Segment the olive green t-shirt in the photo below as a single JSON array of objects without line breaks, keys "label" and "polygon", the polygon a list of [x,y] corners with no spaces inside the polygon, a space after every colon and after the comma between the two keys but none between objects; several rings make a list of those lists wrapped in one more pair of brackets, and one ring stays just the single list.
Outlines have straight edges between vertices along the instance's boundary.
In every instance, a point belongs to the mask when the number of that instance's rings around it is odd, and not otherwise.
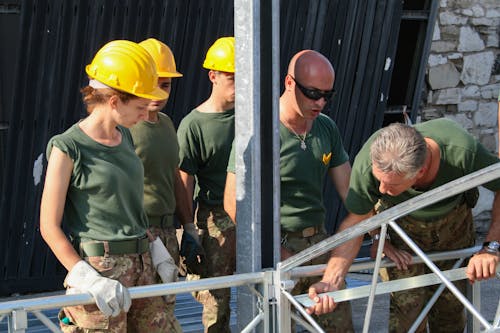
[{"label": "olive green t-shirt", "polygon": [[144,204],[145,210],[148,216],[161,216],[167,214],[174,214],[176,205],[175,194],[174,196],[175,173],[179,160],[179,147],[175,128],[170,118],[159,111],[159,121],[155,123],[143,121],[130,128],[136,152],[142,161],[144,168]]},{"label": "olive green t-shirt", "polygon": [[[493,164],[499,162],[498,157],[489,152],[474,138],[456,123],[448,119],[443,118],[420,123],[414,126],[422,135],[435,141],[440,146],[440,165],[437,176],[434,182],[426,191],[431,190],[456,179]],[[395,205],[417,196],[425,192],[411,188],[397,196],[393,197],[379,192],[379,181],[372,175],[372,164],[370,154],[371,143],[378,134],[376,131],[366,142],[356,157],[353,166],[350,182],[350,186],[346,202],[346,207],[350,212],[361,215],[369,212],[374,206],[378,199],[382,199],[390,204]],[[463,200],[463,194],[459,194],[408,214],[419,220],[432,220],[444,216]],[[500,179],[482,185],[495,192],[500,189]]]},{"label": "olive green t-shirt", "polygon": [[201,112],[195,109],[183,118],[179,126],[177,134],[179,143],[179,168],[183,171],[191,175],[195,176],[196,184],[194,198],[209,205],[220,205],[223,201],[223,195],[226,177],[226,171],[232,143],[234,139],[234,109],[223,112],[215,112],[213,113]]},{"label": "olive green t-shirt", "polygon": [[66,200],[64,214],[64,222],[69,232],[76,238],[96,240],[123,240],[144,237],[148,223],[143,206],[143,165],[135,153],[130,133],[127,128],[117,127],[122,135],[122,140],[119,145],[112,147],[101,144],[93,140],[82,131],[77,123],[64,132],[51,138],[48,143],[46,153],[49,158],[53,145],[67,154],[73,162],[73,169],[70,179]]},{"label": "olive green t-shirt", "polygon": [[342,165],[349,160],[348,155],[345,151],[339,131],[333,120],[324,114],[320,114],[315,120],[305,139],[306,149],[302,150],[299,138],[282,124],[280,124],[280,170],[281,192],[281,228],[285,231],[296,231],[313,226],[322,226],[325,221],[325,208],[323,202],[323,187],[325,178],[329,169]]}]

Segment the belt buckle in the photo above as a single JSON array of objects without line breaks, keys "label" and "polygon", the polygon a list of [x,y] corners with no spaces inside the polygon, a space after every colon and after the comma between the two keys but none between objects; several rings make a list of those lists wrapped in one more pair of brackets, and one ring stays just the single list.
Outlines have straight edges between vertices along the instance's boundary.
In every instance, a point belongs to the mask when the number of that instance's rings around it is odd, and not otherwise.
[{"label": "belt buckle", "polygon": [[311,237],[315,235],[316,233],[316,228],[314,227],[309,227],[302,230],[302,236],[305,237]]}]

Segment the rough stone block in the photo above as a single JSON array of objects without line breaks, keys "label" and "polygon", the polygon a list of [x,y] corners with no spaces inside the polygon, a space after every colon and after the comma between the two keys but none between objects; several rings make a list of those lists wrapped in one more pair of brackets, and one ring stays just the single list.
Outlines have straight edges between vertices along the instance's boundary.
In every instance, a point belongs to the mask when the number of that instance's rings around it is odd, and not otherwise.
[{"label": "rough stone block", "polygon": [[441,40],[446,41],[457,41],[459,38],[460,31],[460,27],[459,26],[451,25],[440,26]]},{"label": "rough stone block", "polygon": [[449,52],[456,51],[457,44],[456,42],[448,41],[436,41],[432,43],[431,48],[431,52],[438,53],[444,53]]},{"label": "rough stone block", "polygon": [[436,66],[442,64],[444,64],[448,62],[446,57],[441,55],[431,54],[429,57],[428,62],[429,66]]},{"label": "rough stone block", "polygon": [[475,18],[471,19],[471,23],[476,26],[496,26],[498,21],[497,18],[488,18],[482,17],[484,18]]},{"label": "rough stone block", "polygon": [[439,19],[441,24],[444,25],[461,25],[466,23],[467,22],[467,18],[454,14],[456,13],[448,12],[443,12],[439,14]]},{"label": "rough stone block", "polygon": [[496,18],[500,17],[500,10],[498,6],[498,1],[497,3],[497,7],[495,8],[487,9],[486,11],[486,15],[484,15],[488,18]]},{"label": "rough stone block", "polygon": [[464,56],[463,55],[462,53],[455,52],[457,53],[454,53],[448,54],[447,58],[450,60],[453,60],[460,59]]},{"label": "rough stone block", "polygon": [[462,96],[465,97],[480,97],[480,91],[479,86],[475,85],[471,85],[464,87],[462,90]]},{"label": "rough stone block", "polygon": [[480,142],[484,145],[487,150],[497,155],[497,146],[498,138],[496,133],[481,133],[480,136]]},{"label": "rough stone block", "polygon": [[498,83],[494,84],[488,85],[481,87],[480,94],[481,92],[481,97],[485,99],[493,99],[497,100],[500,90],[500,83]]},{"label": "rough stone block", "polygon": [[462,14],[467,16],[482,17],[485,15],[485,11],[484,10],[481,6],[477,5],[474,5],[474,6],[462,10]]},{"label": "rough stone block", "polygon": [[461,27],[458,47],[458,51],[467,52],[476,51],[480,51],[484,49],[485,45],[478,32],[470,27],[466,26],[465,27]]},{"label": "rough stone block", "polygon": [[497,125],[497,102],[488,102],[486,103],[479,103],[477,111],[473,113],[473,120],[476,126],[482,126],[489,127]]},{"label": "rough stone block", "polygon": [[450,89],[445,89],[439,90],[434,92],[433,97],[433,104],[443,105],[450,104],[456,104],[460,103],[461,97],[461,90],[458,88],[448,88]]},{"label": "rough stone block", "polygon": [[472,111],[476,111],[478,108],[478,102],[474,100],[468,100],[466,101],[462,101],[462,102],[458,104],[458,111],[461,112]]},{"label": "rough stone block", "polygon": [[500,46],[499,40],[499,36],[496,30],[496,29],[489,27],[486,33],[486,47],[491,47],[496,48]]},{"label": "rough stone block", "polygon": [[464,56],[464,62],[462,72],[461,79],[464,84],[472,84],[483,85],[488,83],[490,79],[492,67],[494,63],[494,57],[493,52],[489,51],[475,54]]},{"label": "rough stone block", "polygon": [[445,64],[436,66],[429,68],[428,80],[431,87],[433,89],[453,88],[457,86],[460,81],[460,74],[454,65],[450,63]]}]

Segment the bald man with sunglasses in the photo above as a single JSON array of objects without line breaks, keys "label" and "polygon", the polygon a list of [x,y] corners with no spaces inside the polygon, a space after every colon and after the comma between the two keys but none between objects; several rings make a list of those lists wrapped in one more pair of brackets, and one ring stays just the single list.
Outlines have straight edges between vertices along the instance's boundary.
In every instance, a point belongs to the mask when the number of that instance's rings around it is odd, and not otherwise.
[{"label": "bald man with sunglasses", "polygon": [[[321,113],[328,101],[333,97],[335,74],[332,64],[324,55],[312,50],[303,50],[294,55],[289,64],[288,72],[284,80],[284,91],[280,99],[280,167],[281,189],[281,259],[283,260],[327,238],[324,225],[325,219],[325,208],[323,204],[323,188],[327,173],[343,201],[346,198],[351,168],[338,128],[332,119]],[[334,312],[319,316],[316,320],[326,332],[354,332],[352,324],[350,303],[344,302],[338,304]],[[224,201],[225,209],[234,222],[236,216],[234,146],[229,162]],[[299,279],[293,289],[291,294],[305,294],[314,282],[320,281],[319,277]],[[329,253],[308,262],[312,265],[328,263]]]}]

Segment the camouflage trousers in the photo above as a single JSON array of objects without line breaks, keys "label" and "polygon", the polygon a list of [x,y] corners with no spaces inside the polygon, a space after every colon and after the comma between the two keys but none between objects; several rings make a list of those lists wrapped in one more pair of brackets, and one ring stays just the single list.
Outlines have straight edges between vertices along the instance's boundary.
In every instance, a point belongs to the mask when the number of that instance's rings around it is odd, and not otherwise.
[{"label": "camouflage trousers", "polygon": [[[473,246],[475,242],[475,234],[471,210],[466,204],[461,204],[443,218],[432,221],[420,221],[408,216],[397,220],[398,224],[416,243],[424,252],[454,250]],[[413,323],[438,287],[437,285],[392,293],[390,300],[389,332],[407,332]],[[446,288],[430,311],[427,317],[418,328],[416,332],[426,332],[426,325],[429,325],[430,332],[463,332],[466,322],[463,304]],[[410,266],[407,271],[390,268],[381,270],[382,281],[392,280],[425,274],[433,272],[424,264],[416,264]],[[391,242],[395,247],[411,252],[405,242],[394,231],[389,230]],[[455,262],[453,259],[434,263],[442,270],[451,269]],[[466,280],[455,282],[455,286],[464,294],[466,286]]]},{"label": "camouflage trousers", "polygon": [[[337,304],[336,310],[330,313],[318,316],[313,316],[318,323],[326,332],[337,333],[349,333],[354,331],[352,320],[352,314],[350,302],[342,302]],[[283,232],[282,247],[291,254],[295,254],[327,238],[328,236],[323,230],[318,233],[310,237],[295,236],[291,236]],[[307,294],[310,286],[320,280],[320,277],[305,277],[298,280],[291,292],[292,295]],[[306,264],[310,265],[326,264],[330,258],[330,254],[328,252],[315,258]]]},{"label": "camouflage trousers", "polygon": [[[132,305],[127,313],[121,312],[117,317],[108,317],[103,315],[95,304],[66,307],[60,311],[59,316],[62,332],[80,333],[107,332],[115,333],[138,332],[171,332],[175,330],[175,324],[171,322],[165,311],[166,303],[162,297],[151,297],[132,300]],[[103,276],[120,281],[126,287],[148,285],[156,283],[154,270],[149,251],[141,254],[100,256],[83,258]],[[69,321],[69,325],[61,321],[65,316]]]},{"label": "camouflage trousers", "polygon": [[[178,267],[179,267],[179,244],[177,238],[176,231],[176,227],[167,227],[151,226],[149,229],[153,235],[159,237],[162,241]],[[165,310],[170,322],[175,324],[171,332],[182,332],[181,326],[175,316],[174,310],[175,310],[176,295],[168,295],[164,297],[166,304],[166,308]],[[163,283],[163,282],[158,274],[156,276],[156,283]]]},{"label": "camouflage trousers", "polygon": [[[186,280],[197,280],[201,278],[223,276],[233,274],[236,268],[236,234],[235,225],[224,210],[222,206],[210,206],[199,204],[196,213],[196,222],[197,226],[200,230],[200,241],[205,253],[205,258],[203,270],[203,274],[199,275],[188,274]],[[225,289],[206,290],[194,292],[193,297],[203,305],[202,321],[205,332],[218,333],[231,332],[230,327],[230,301],[231,291],[229,287]]]}]

